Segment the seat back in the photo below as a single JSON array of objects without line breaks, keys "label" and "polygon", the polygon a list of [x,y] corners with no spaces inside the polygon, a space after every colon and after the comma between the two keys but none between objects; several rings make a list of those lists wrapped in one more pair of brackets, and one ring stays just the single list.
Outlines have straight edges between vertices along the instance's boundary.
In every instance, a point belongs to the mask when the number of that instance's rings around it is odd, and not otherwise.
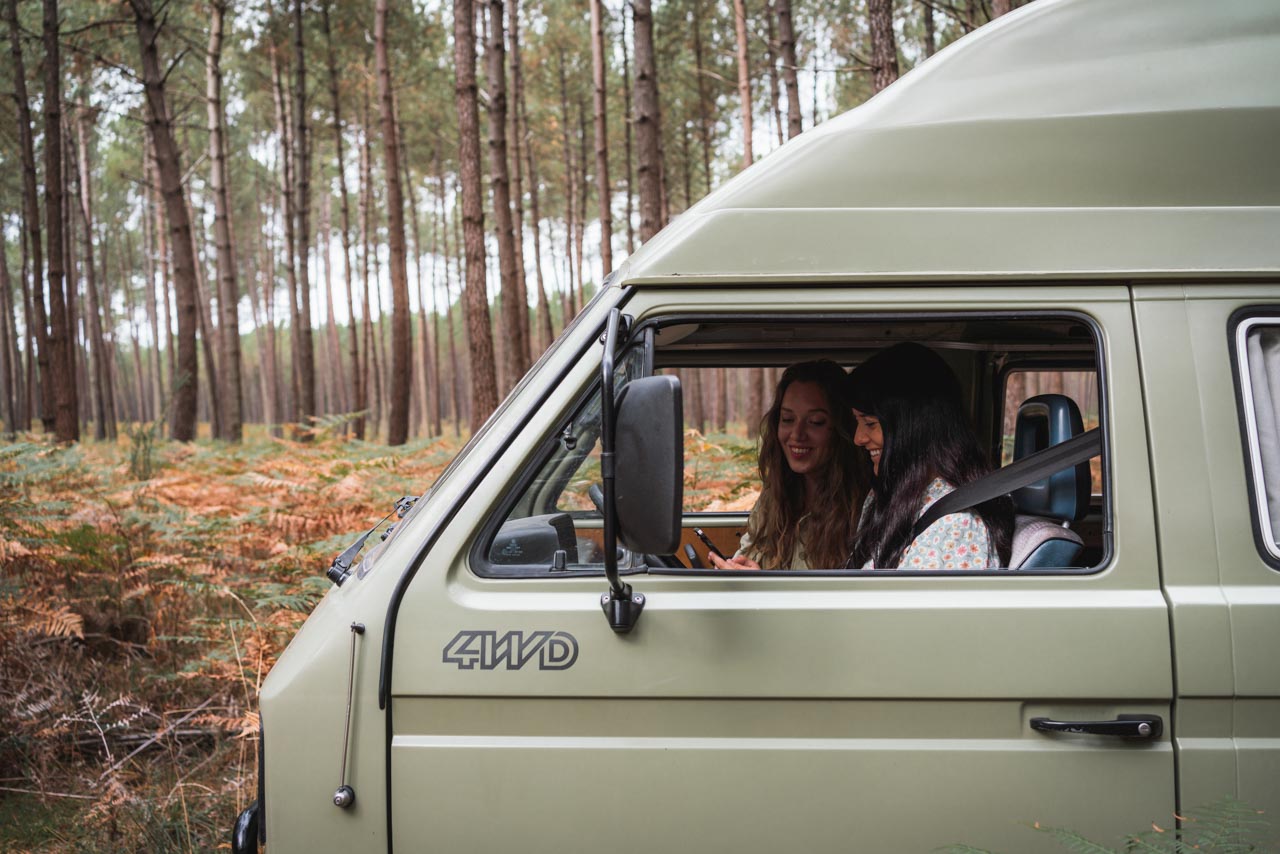
[{"label": "seat back", "polygon": [[[1091,475],[1087,460],[1013,492],[1012,497],[1018,514],[1013,540],[1010,566],[1014,569],[1074,566],[1083,549],[1083,541],[1065,524],[1083,518],[1089,511]],[[1083,422],[1077,404],[1064,394],[1046,394],[1030,398],[1020,406],[1015,427],[1014,459],[1018,460],[1067,440],[1083,432]]]}]

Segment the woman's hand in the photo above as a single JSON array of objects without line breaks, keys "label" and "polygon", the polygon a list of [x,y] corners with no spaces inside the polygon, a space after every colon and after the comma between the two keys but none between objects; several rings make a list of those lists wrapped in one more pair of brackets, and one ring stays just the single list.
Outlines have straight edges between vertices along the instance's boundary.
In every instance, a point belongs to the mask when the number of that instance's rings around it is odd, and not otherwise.
[{"label": "woman's hand", "polygon": [[756,562],[745,556],[737,555],[729,559],[722,558],[713,553],[708,553],[708,559],[715,568],[731,570],[757,570],[761,569],[760,565]]}]

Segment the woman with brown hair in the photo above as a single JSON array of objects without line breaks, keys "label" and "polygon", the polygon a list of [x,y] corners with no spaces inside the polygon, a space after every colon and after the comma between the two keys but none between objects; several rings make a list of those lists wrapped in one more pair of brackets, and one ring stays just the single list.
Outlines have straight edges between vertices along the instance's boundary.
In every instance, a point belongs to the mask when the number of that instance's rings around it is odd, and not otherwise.
[{"label": "woman with brown hair", "polygon": [[855,426],[845,394],[846,375],[833,361],[820,360],[793,364],[782,374],[771,406],[761,423],[759,461],[762,489],[737,553],[727,560],[709,554],[711,564],[722,569],[747,569],[792,570],[845,567],[859,512],[870,485],[865,454],[860,453],[852,440]]}]

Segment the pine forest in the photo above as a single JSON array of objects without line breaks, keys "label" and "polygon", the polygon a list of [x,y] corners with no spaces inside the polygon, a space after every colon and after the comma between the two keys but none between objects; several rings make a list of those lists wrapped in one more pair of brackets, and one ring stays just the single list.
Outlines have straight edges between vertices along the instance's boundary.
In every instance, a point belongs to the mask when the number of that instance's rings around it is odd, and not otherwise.
[{"label": "pine forest", "polygon": [[[796,135],[866,100],[955,39],[1022,4],[1016,0],[460,0],[1,0],[8,57],[0,66],[0,430],[0,849],[42,851],[204,851],[223,845],[236,812],[254,798],[256,692],[268,668],[327,588],[322,567],[405,494],[420,494],[623,261],[700,198]],[[752,423],[765,390],[760,370],[718,370],[685,388],[690,437],[717,466],[697,472],[688,488],[709,500],[734,501],[755,477]]]}]

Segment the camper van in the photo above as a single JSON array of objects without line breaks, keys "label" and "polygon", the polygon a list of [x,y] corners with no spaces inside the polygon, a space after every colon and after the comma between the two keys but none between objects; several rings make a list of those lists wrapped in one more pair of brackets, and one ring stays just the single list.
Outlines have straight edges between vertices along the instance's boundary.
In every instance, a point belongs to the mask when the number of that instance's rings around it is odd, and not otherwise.
[{"label": "camper van", "polygon": [[[1280,817],[1280,3],[1269,0],[1037,0],[958,41],[858,108],[797,137],[692,207],[623,263],[424,496],[404,502],[357,562],[351,549],[328,568],[333,585],[264,681],[258,799],[235,824],[234,851],[307,852],[629,852],[926,851],[954,843],[1002,851],[1060,850],[1032,825],[1064,827],[1109,844],[1227,797]],[[688,500],[703,445],[687,439],[685,389],[728,372],[825,357],[847,369],[904,340],[929,346],[954,370],[992,465],[1022,466],[1036,478],[1014,489],[1021,526],[1048,532],[1003,570],[937,572],[830,567],[787,572],[710,570],[695,528],[732,555],[751,508],[711,509]]]}]

